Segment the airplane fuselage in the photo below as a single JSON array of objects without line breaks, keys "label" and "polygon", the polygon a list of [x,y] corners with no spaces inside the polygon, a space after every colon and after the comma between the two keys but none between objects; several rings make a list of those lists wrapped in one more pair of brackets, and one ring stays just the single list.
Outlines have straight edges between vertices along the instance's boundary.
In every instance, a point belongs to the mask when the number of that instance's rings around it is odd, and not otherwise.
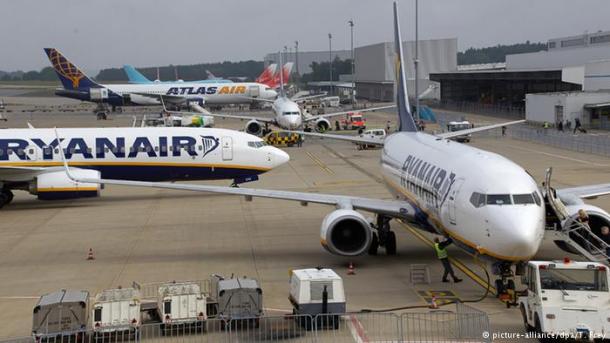
[{"label": "airplane fuselage", "polygon": [[105,102],[114,106],[138,106],[161,105],[160,96],[167,96],[166,102],[170,102],[172,97],[183,97],[187,100],[216,105],[252,103],[254,98],[273,100],[277,95],[276,91],[263,84],[249,82],[245,83],[226,83],[220,82],[216,83],[208,82],[203,83],[187,82],[172,82],[170,83],[133,84],[111,84],[101,85],[102,89],[98,88],[70,90],[61,88],[56,91],[56,95],[87,101]]},{"label": "airplane fuselage", "polygon": [[297,103],[284,96],[280,96],[272,103],[272,108],[275,115],[275,121],[278,126],[283,129],[288,130],[295,130],[300,128],[302,124],[302,117],[301,110]]},{"label": "airplane fuselage", "polygon": [[451,236],[457,244],[471,252],[504,261],[527,261],[537,252],[544,234],[544,204],[536,183],[524,169],[502,156],[449,140],[441,139],[424,133],[400,132],[386,137],[381,160],[383,176],[389,190],[398,198],[406,201],[416,209],[415,225],[430,232]]},{"label": "airplane fuselage", "polygon": [[[115,179],[151,181],[229,179],[243,178],[260,174],[288,161],[288,155],[279,149],[265,145],[260,138],[241,132],[223,129],[172,127],[147,127],[143,128],[63,128],[58,130],[67,161],[73,167],[99,170],[102,177]],[[59,151],[57,138],[53,129],[9,129],[0,131],[0,167],[52,167],[61,165],[61,155]],[[2,181],[21,182],[19,173],[4,173]]]}]

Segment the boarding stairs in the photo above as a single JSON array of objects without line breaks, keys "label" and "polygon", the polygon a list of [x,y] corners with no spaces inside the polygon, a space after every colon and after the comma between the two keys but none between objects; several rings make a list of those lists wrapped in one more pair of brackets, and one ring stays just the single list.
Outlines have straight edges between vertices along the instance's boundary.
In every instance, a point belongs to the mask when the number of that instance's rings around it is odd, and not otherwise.
[{"label": "boarding stairs", "polygon": [[610,257],[608,253],[610,250],[610,245],[593,232],[588,224],[582,223],[577,220],[568,213],[566,207],[559,198],[557,198],[555,192],[550,184],[552,168],[548,168],[546,172],[545,183],[545,204],[550,205],[556,216],[555,220],[561,224],[559,228],[557,226],[547,227],[546,235],[550,234],[555,241],[562,241],[571,248],[590,261],[602,263],[610,266]]}]

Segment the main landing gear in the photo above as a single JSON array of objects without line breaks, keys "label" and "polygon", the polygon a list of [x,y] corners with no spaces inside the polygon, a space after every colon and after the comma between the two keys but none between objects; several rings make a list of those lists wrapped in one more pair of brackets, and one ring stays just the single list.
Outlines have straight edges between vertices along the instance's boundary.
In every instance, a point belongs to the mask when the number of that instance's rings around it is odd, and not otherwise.
[{"label": "main landing gear", "polygon": [[[492,265],[492,273],[500,277],[495,280],[496,296],[498,298],[505,303],[507,308],[517,305],[518,292],[516,291],[514,279],[515,275],[512,270],[512,264],[505,262],[498,262]],[[516,274],[522,275],[521,270],[523,266],[518,264],[516,267]]]},{"label": "main landing gear", "polygon": [[95,115],[96,113],[97,120],[107,120],[108,115],[109,111],[107,104],[103,103],[98,103],[96,108],[94,110]]},{"label": "main landing gear", "polygon": [[12,192],[8,189],[2,189],[0,192],[0,208],[1,208],[8,204],[12,201],[14,196]]},{"label": "main landing gear", "polygon": [[376,220],[375,224],[371,223],[371,225],[377,232],[373,232],[373,240],[369,249],[369,255],[377,255],[378,249],[380,246],[385,248],[387,255],[396,255],[397,248],[396,241],[396,237],[395,232],[391,231],[390,222],[392,218],[382,215],[378,214]]}]

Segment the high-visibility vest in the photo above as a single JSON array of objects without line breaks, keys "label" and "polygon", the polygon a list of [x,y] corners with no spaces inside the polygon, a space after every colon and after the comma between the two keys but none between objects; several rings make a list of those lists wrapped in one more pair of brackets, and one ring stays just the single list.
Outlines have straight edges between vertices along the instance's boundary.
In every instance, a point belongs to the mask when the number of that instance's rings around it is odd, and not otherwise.
[{"label": "high-visibility vest", "polygon": [[438,259],[443,259],[448,258],[448,254],[446,250],[446,248],[441,248],[439,243],[435,243],[434,245]]}]

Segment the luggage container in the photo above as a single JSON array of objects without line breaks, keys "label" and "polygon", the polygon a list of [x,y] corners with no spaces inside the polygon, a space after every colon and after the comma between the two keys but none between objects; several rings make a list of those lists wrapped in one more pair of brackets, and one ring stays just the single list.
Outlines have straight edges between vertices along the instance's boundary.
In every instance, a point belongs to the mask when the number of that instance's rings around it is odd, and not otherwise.
[{"label": "luggage container", "polygon": [[258,327],[259,323],[259,318],[263,313],[262,290],[256,280],[244,277],[239,278],[217,279],[217,285],[215,288],[217,292],[218,312],[217,317],[223,319],[223,323],[228,322],[235,324]]},{"label": "luggage container", "polygon": [[107,289],[96,295],[92,308],[92,326],[94,337],[99,339],[102,336],[120,335],[117,337],[137,337],[141,322],[140,310],[141,304],[141,298],[139,290],[132,288]]},{"label": "luggage container", "polygon": [[187,333],[204,332],[207,318],[206,309],[206,297],[202,293],[200,287],[197,283],[189,282],[172,282],[160,286],[158,290],[158,297],[157,301],[159,316],[163,322],[160,327],[162,336],[169,333]]},{"label": "luggage container", "polygon": [[88,318],[88,310],[89,294],[87,291],[65,290],[55,292],[43,295],[38,301],[33,310],[33,317],[32,334],[36,341],[44,341],[51,340],[61,342],[61,341],[80,340],[86,334]]},{"label": "luggage container", "polygon": [[[346,301],[342,278],[331,269],[317,268],[295,270],[291,271],[289,300],[293,306],[293,314],[298,315],[309,315],[313,318],[320,314],[333,314],[329,316],[322,316],[317,318],[324,318],[324,322],[317,322],[318,327],[330,327],[337,329],[339,325],[339,315],[345,313],[346,307]],[[299,317],[300,324],[308,330],[312,329],[312,325],[310,317]]]}]

